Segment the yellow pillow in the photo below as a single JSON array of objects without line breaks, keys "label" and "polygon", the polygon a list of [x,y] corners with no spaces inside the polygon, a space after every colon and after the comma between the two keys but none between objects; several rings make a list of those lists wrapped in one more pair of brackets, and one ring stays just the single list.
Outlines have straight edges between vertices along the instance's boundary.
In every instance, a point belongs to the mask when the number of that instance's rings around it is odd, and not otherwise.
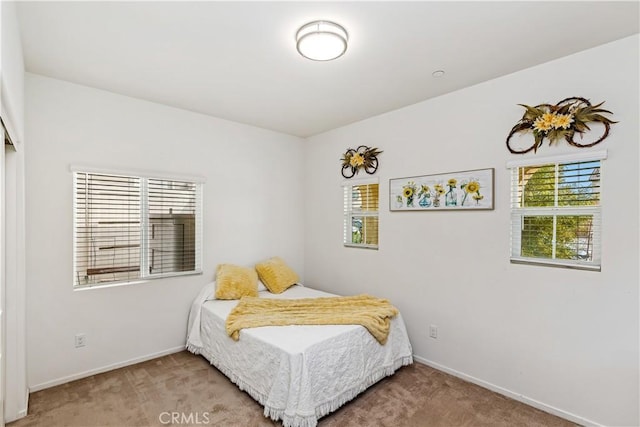
[{"label": "yellow pillow", "polygon": [[256,265],[256,269],[261,280],[263,282],[270,292],[278,294],[281,293],[291,286],[297,283],[299,279],[297,274],[279,257],[274,257]]},{"label": "yellow pillow", "polygon": [[255,270],[231,264],[221,264],[217,266],[216,275],[216,283],[215,298],[226,300],[239,299],[244,296],[258,297],[257,275]]}]

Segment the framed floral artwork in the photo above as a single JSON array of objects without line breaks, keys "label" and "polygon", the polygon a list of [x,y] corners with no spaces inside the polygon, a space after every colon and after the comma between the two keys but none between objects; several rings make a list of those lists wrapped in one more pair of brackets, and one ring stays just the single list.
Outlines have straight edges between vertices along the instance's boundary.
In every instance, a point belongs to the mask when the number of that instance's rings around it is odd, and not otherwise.
[{"label": "framed floral artwork", "polygon": [[391,211],[425,211],[448,210],[494,210],[494,168],[475,170],[390,179],[389,184],[389,207]]}]

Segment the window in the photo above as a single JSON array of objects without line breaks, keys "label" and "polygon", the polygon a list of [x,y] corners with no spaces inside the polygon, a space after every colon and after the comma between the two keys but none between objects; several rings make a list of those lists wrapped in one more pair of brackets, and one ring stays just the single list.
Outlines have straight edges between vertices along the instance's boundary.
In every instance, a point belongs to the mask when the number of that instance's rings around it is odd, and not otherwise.
[{"label": "window", "polygon": [[344,184],[344,246],[378,249],[378,221],[379,199],[379,183],[370,181],[359,181],[361,182],[347,183]]},{"label": "window", "polygon": [[201,268],[201,182],[102,173],[74,172],[74,287],[80,287],[114,283],[119,283],[184,274],[199,273]]},{"label": "window", "polygon": [[606,158],[606,152],[539,161],[534,164],[512,164],[511,197],[511,261],[517,263],[532,263],[585,269],[600,270],[601,194],[601,160]]}]

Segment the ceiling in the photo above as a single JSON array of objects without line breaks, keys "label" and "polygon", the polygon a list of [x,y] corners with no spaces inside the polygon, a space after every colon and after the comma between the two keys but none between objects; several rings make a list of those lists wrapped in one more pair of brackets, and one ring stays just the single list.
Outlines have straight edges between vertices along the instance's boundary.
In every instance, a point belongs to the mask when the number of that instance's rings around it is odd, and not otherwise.
[{"label": "ceiling", "polygon": [[[101,89],[298,136],[305,137],[447,93],[639,32],[639,2],[520,2],[204,2],[48,2],[19,2],[18,14],[27,71]],[[295,33],[302,24],[319,19],[333,20],[346,28],[350,38],[347,53],[333,62],[315,62],[302,58],[295,49]],[[445,70],[445,76],[436,79],[431,75],[436,70]]]}]

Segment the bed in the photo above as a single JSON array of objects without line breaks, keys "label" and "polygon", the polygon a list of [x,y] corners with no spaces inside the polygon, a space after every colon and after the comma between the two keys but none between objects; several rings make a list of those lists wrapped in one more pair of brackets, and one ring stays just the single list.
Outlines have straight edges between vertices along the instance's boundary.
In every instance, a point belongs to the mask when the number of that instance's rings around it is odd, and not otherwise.
[{"label": "bed", "polygon": [[[274,420],[281,420],[285,427],[314,427],[320,417],[332,412],[384,377],[391,375],[402,366],[413,363],[411,346],[400,313],[392,319],[387,343],[383,346],[362,326],[354,325],[295,326],[267,326],[242,330],[239,341],[232,340],[225,331],[225,319],[238,302],[237,300],[212,300],[216,282],[206,285],[193,303],[189,318],[187,350],[203,356],[242,390],[264,406],[264,415]],[[328,293],[302,286],[298,284],[277,295],[264,290],[259,292],[259,297],[297,299],[336,296]]]}]

